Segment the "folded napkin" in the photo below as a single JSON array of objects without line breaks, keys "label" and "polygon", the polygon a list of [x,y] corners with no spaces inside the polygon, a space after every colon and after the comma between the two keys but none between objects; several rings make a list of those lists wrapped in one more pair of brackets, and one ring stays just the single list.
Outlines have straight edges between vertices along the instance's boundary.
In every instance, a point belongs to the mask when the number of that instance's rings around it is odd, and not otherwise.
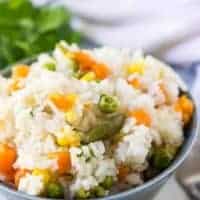
[{"label": "folded napkin", "polygon": [[200,1],[196,0],[170,0],[166,1],[154,0],[149,1],[143,0],[93,0],[68,0],[64,1],[60,1],[67,5],[78,18],[74,23],[75,27],[80,29],[88,38],[102,45],[108,45],[118,47],[128,47],[134,49],[141,48],[148,52],[152,53],[162,59],[174,62],[183,63],[199,60],[200,56],[200,29],[199,25],[200,17]]}]

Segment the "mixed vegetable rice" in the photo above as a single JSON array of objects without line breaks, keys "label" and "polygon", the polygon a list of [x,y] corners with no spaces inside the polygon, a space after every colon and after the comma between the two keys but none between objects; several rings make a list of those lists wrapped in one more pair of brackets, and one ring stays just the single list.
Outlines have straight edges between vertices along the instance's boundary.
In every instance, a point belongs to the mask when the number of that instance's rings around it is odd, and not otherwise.
[{"label": "mixed vegetable rice", "polygon": [[187,88],[176,73],[167,65],[150,56],[145,56],[139,51],[133,52],[125,49],[119,50],[106,47],[92,50],[83,50],[74,44],[70,46],[64,42],[59,42],[51,55],[45,53],[38,56],[38,59],[29,66],[22,64],[14,66],[10,78],[0,77],[0,177],[2,181],[13,185],[18,190],[33,195],[54,198],[63,198],[64,194],[76,199],[85,199],[93,197],[101,197],[142,184],[168,167],[175,157],[184,140],[184,128],[190,122],[193,112],[193,102],[187,95]]}]

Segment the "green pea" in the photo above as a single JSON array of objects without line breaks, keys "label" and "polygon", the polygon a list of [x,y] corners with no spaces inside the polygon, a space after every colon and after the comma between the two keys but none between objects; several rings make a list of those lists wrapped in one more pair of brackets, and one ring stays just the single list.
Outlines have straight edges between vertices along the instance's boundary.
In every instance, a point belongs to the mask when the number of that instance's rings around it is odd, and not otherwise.
[{"label": "green pea", "polygon": [[93,189],[94,192],[96,197],[102,197],[106,195],[106,193],[105,189],[101,186],[97,186],[94,188]]},{"label": "green pea", "polygon": [[48,63],[44,64],[44,68],[50,71],[55,71],[56,70],[56,66],[55,63],[51,62],[52,63]]},{"label": "green pea", "polygon": [[76,192],[75,197],[79,199],[86,199],[90,197],[90,192],[85,190],[86,189],[81,188],[77,191]]},{"label": "green pea", "polygon": [[47,187],[47,196],[50,198],[63,198],[64,196],[64,190],[62,186],[60,185],[62,184],[56,183],[50,183]]},{"label": "green pea", "polygon": [[117,98],[115,97],[104,94],[103,95],[102,94],[98,103],[98,106],[101,111],[107,113],[111,113],[116,112],[119,106],[119,102]]},{"label": "green pea", "polygon": [[174,158],[174,157],[176,153],[176,148],[170,146],[170,147],[168,146],[164,146],[166,147],[157,147],[153,149],[152,156],[153,165],[156,169],[161,170],[166,169],[171,163]]},{"label": "green pea", "polygon": [[111,188],[113,184],[113,177],[111,176],[107,176],[101,184],[101,185],[104,189],[108,189],[107,190]]}]

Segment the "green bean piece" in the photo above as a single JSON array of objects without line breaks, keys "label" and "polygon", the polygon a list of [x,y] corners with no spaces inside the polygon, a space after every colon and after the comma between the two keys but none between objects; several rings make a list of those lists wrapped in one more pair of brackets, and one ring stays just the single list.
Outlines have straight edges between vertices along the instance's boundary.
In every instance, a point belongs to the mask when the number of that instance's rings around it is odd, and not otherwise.
[{"label": "green bean piece", "polygon": [[50,198],[63,198],[64,196],[64,191],[62,186],[60,185],[62,184],[56,183],[50,183],[47,187],[47,196]]},{"label": "green bean piece", "polygon": [[119,106],[119,102],[117,98],[115,97],[104,94],[102,94],[98,103],[98,106],[101,111],[107,113],[111,113],[116,112]]},{"label": "green bean piece", "polygon": [[120,114],[105,120],[101,120],[98,124],[86,133],[87,134],[82,135],[81,139],[82,143],[86,144],[89,143],[94,142],[98,140],[100,140],[107,139],[120,131],[124,123],[124,119],[125,119],[124,115]]}]

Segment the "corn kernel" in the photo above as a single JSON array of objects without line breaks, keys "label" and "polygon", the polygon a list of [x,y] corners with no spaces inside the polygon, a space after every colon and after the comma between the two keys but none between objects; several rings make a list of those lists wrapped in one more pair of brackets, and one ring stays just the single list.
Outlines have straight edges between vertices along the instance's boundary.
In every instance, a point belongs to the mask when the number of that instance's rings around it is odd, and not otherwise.
[{"label": "corn kernel", "polygon": [[77,115],[75,111],[71,110],[65,113],[65,120],[70,123],[71,123],[71,124],[76,122],[77,120]]},{"label": "corn kernel", "polygon": [[65,130],[60,133],[57,138],[57,141],[58,145],[63,146],[71,147],[72,146],[79,146],[80,144],[80,137],[78,133],[72,130],[68,130],[70,129],[66,130]]},{"label": "corn kernel", "polygon": [[50,181],[52,176],[49,170],[43,169],[34,169],[32,173],[32,175],[37,176],[41,176],[42,177],[45,184],[48,184]]},{"label": "corn kernel", "polygon": [[143,75],[144,73],[145,65],[144,60],[140,59],[142,60],[139,60],[136,62],[127,67],[127,72],[128,74],[139,73],[137,74]]},{"label": "corn kernel", "polygon": [[80,80],[87,81],[91,81],[96,80],[96,76],[94,72],[89,72],[85,74]]}]

